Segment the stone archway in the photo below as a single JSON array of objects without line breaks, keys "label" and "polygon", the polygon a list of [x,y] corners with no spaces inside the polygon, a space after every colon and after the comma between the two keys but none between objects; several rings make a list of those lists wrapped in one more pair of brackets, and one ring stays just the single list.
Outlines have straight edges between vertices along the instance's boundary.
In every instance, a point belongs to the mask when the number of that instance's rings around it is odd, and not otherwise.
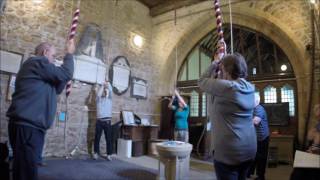
[{"label": "stone archway", "polygon": [[[297,84],[298,106],[298,120],[299,138],[301,141],[303,134],[303,130],[305,123],[305,115],[307,110],[304,104],[307,104],[308,95],[309,89],[308,89],[310,82],[308,75],[310,71],[309,64],[310,57],[306,52],[303,43],[298,41],[291,29],[283,23],[270,15],[254,10],[247,8],[243,8],[235,10],[232,15],[233,19],[233,23],[242,26],[247,27],[263,34],[277,44],[284,52],[288,57],[295,73]],[[214,19],[215,17],[210,13],[204,13],[203,15],[196,23],[189,26],[189,31],[178,41],[177,46],[179,50],[178,66],[179,68],[188,53],[198,41],[215,28]],[[175,65],[175,52],[173,48],[165,64],[166,71],[162,72],[160,79],[168,81],[167,86],[173,86],[176,77],[170,71]],[[225,16],[225,22],[229,23],[229,17]],[[224,13],[228,16],[228,11]]]}]

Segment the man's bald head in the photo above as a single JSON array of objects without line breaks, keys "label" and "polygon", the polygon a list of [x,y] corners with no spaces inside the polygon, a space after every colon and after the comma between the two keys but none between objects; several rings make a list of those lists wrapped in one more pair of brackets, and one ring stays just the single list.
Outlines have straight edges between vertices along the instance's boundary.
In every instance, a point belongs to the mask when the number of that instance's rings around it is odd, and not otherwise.
[{"label": "man's bald head", "polygon": [[38,56],[44,56],[48,58],[49,62],[54,62],[55,58],[55,49],[53,45],[47,42],[42,42],[44,43],[40,43],[35,49],[35,55]]}]

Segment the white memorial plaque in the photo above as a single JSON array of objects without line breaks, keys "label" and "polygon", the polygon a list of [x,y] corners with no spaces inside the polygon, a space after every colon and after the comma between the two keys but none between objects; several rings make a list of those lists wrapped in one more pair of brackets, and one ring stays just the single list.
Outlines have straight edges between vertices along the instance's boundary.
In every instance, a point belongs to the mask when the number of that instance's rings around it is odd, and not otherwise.
[{"label": "white memorial plaque", "polygon": [[127,68],[122,66],[118,66],[114,65],[113,70],[113,81],[112,85],[116,87],[117,87],[118,90],[122,92],[128,88],[130,73],[130,69]]},{"label": "white memorial plaque", "polygon": [[15,53],[5,51],[1,50],[0,51],[0,70],[3,71],[11,73],[17,73],[19,71],[23,57],[23,55]]},{"label": "white memorial plaque", "polygon": [[80,56],[75,56],[75,66],[74,79],[85,82],[102,84],[105,80],[106,72],[106,68],[104,63],[99,59],[85,55],[78,55]]},{"label": "white memorial plaque", "polygon": [[132,81],[131,96],[136,98],[139,99],[146,99],[147,97],[147,81],[139,78],[134,77],[133,76]]},{"label": "white memorial plaque", "polygon": [[131,73],[130,69],[130,65],[126,57],[122,56],[117,56],[113,61],[109,71],[109,77],[110,77],[113,88],[115,94],[120,95],[125,93],[129,87],[130,81],[130,77]]}]

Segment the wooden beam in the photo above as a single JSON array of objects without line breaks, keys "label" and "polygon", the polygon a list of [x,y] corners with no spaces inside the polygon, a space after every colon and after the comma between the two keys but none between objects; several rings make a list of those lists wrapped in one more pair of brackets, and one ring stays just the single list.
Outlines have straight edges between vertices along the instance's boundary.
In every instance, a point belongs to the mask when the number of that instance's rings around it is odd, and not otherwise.
[{"label": "wooden beam", "polygon": [[204,1],[206,0],[172,0],[170,1],[165,2],[167,3],[162,3],[154,7],[151,7],[150,10],[150,15],[153,17],[158,15],[163,14],[172,10],[180,8],[186,6],[190,6],[197,3]]}]

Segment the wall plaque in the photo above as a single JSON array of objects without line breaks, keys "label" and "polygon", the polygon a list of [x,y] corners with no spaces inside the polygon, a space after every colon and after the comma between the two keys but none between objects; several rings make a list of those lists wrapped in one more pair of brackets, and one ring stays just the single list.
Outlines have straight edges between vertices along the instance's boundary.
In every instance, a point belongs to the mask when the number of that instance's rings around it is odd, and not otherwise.
[{"label": "wall plaque", "polygon": [[19,70],[22,62],[23,56],[22,54],[0,50],[0,70],[5,72],[14,73],[16,74]]},{"label": "wall plaque", "polygon": [[130,65],[126,57],[122,56],[117,56],[113,61],[110,67],[109,74],[110,80],[112,84],[113,90],[117,95],[120,95],[125,93],[129,87],[130,79],[131,74]]},{"label": "wall plaque", "polygon": [[134,77],[132,77],[131,82],[131,97],[132,97],[139,99],[147,99],[147,81],[140,78]]}]

